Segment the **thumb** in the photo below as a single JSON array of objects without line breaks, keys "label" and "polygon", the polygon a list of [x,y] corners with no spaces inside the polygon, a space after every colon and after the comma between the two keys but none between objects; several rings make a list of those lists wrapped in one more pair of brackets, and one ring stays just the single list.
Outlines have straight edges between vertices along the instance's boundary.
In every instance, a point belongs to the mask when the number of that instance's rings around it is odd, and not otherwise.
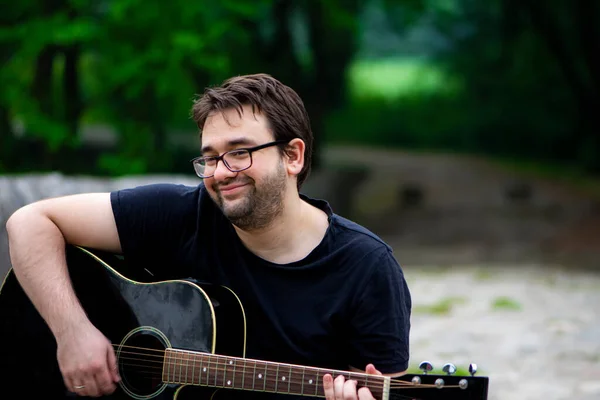
[{"label": "thumb", "polygon": [[382,373],[376,369],[374,365],[372,364],[368,364],[366,367],[366,372],[367,374],[376,375],[382,375]]},{"label": "thumb", "polygon": [[119,377],[117,362],[114,350],[110,344],[108,347],[108,352],[107,356],[108,366],[109,368],[114,382],[116,382],[120,381],[120,375]]}]

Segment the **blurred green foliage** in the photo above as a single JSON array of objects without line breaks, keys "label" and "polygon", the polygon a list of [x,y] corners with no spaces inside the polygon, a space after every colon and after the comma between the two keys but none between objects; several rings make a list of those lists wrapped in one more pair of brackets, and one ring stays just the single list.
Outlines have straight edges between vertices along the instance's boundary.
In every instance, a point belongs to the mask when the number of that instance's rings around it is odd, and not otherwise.
[{"label": "blurred green foliage", "polygon": [[475,1],[469,0],[393,2],[398,10],[410,8],[419,17],[415,31],[419,40],[406,40],[399,58],[392,50],[383,61],[373,49],[368,50],[369,57],[356,61],[348,71],[352,99],[347,108],[334,113],[329,120],[328,133],[334,141],[372,143],[426,150],[432,149],[485,154],[515,165],[524,165],[535,159],[552,170],[565,169],[598,173],[600,169],[600,120],[597,116],[600,104],[600,3],[592,0],[553,0],[544,2],[512,0]]},{"label": "blurred green foliage", "polygon": [[16,3],[3,2],[0,6],[0,172],[23,172],[41,170],[113,175],[156,172],[189,172],[187,159],[197,154],[196,130],[188,115],[193,98],[205,88],[234,75],[267,71],[297,90],[305,101],[315,130],[317,152],[323,142],[375,145],[481,153],[512,160],[541,160],[591,172],[600,171],[600,121],[596,116],[600,103],[600,4],[593,0],[492,0],[484,2],[475,0],[249,0],[144,2],[140,0],[26,0]]}]

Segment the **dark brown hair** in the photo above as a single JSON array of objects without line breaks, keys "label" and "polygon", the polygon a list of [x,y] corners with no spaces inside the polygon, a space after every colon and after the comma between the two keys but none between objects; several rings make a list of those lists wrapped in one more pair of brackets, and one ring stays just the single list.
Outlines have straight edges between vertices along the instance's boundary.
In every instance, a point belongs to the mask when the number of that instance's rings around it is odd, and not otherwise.
[{"label": "dark brown hair", "polygon": [[259,111],[265,115],[275,140],[283,140],[290,141],[295,138],[300,138],[305,142],[304,165],[297,177],[297,184],[298,190],[310,173],[313,142],[313,136],[308,115],[301,99],[294,90],[266,73],[233,77],[223,82],[221,86],[207,88],[202,96],[194,101],[191,112],[192,118],[197,125],[202,136],[202,130],[206,120],[213,112],[223,112],[228,109],[235,108],[241,116],[243,105],[251,105],[253,112]]}]

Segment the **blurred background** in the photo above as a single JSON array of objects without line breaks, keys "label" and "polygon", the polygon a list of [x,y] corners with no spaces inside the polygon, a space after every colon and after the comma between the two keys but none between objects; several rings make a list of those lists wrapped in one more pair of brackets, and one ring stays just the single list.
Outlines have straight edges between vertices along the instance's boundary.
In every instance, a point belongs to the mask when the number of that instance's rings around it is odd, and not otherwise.
[{"label": "blurred background", "polygon": [[[328,199],[338,213],[369,227],[392,245],[411,285],[414,301],[412,364],[428,358],[437,366],[455,360],[464,369],[472,360],[492,378],[490,398],[598,398],[600,394],[600,276],[598,272],[600,241],[600,3],[596,0],[245,0],[148,2],[139,0],[24,0],[0,2],[0,220],[3,224],[16,208],[42,198],[86,191],[108,190],[157,181],[198,184],[189,161],[199,153],[197,130],[189,116],[192,100],[207,88],[235,75],[266,71],[299,92],[309,112],[316,140],[315,167],[303,190],[307,194]],[[0,277],[10,268],[5,229],[0,232]],[[565,376],[564,364],[569,362],[571,375]],[[530,373],[543,364],[545,373]]]}]

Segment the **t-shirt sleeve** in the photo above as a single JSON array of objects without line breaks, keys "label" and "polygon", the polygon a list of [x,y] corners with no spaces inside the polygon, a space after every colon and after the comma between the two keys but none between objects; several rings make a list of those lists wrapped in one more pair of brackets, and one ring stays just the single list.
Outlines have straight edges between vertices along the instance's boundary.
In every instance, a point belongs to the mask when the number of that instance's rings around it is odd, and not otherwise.
[{"label": "t-shirt sleeve", "polygon": [[176,249],[180,248],[196,222],[199,188],[172,184],[150,184],[111,192],[110,198],[123,254],[128,266],[134,273],[142,271],[149,275],[148,279],[165,279],[178,272],[165,268],[172,265]]},{"label": "t-shirt sleeve", "polygon": [[409,341],[411,306],[412,308],[411,296],[401,268],[393,256],[390,250],[386,249],[383,254],[372,256],[370,261],[366,261],[365,267],[369,267],[372,271],[372,275],[367,279],[364,286],[357,295],[350,323],[350,329],[349,346],[352,350],[350,356],[350,365],[363,371],[368,363],[373,363],[377,369],[383,373],[394,373],[403,371],[408,368],[409,356]]}]

